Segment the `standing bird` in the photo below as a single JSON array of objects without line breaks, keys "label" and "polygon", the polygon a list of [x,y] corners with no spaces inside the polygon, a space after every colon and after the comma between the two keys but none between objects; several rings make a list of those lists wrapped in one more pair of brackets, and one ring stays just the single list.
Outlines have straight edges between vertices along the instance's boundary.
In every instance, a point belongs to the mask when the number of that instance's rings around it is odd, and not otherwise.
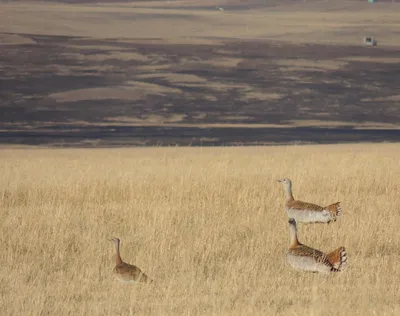
[{"label": "standing bird", "polygon": [[342,211],[340,206],[340,202],[337,202],[328,206],[324,207],[310,203],[299,201],[294,199],[292,193],[292,183],[290,179],[284,178],[286,179],[276,180],[283,185],[285,192],[286,198],[285,209],[287,214],[289,218],[294,218],[296,221],[306,223],[328,223],[336,221],[336,218],[341,215]]},{"label": "standing bird", "polygon": [[120,238],[114,237],[108,240],[113,241],[115,245],[116,251],[116,265],[113,271],[116,278],[122,282],[127,283],[137,283],[135,282],[151,283],[154,281],[151,279],[141,271],[141,269],[133,265],[123,262],[120,255]]},{"label": "standing bird", "polygon": [[315,249],[306,246],[298,242],[296,222],[293,218],[289,218],[290,244],[287,255],[287,259],[290,265],[295,269],[304,271],[319,272],[323,273],[338,272],[343,269],[347,262],[347,254],[344,247],[340,247],[327,254]]}]

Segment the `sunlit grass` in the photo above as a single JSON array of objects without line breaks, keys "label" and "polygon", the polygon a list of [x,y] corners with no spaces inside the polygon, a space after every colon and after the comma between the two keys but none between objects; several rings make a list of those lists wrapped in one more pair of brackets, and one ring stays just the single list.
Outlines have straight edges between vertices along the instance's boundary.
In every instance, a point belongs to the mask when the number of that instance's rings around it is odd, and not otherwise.
[{"label": "sunlit grass", "polygon": [[[268,315],[394,315],[399,312],[398,297],[400,273],[398,267],[400,256],[398,244],[400,152],[398,144],[350,145],[241,148],[56,149],[2,149],[0,153],[0,172],[1,278],[0,287],[2,315],[127,315],[131,314],[192,315],[253,315],[257,314]],[[282,177],[291,177],[296,198],[324,205],[338,201],[342,202],[343,216],[333,225],[299,225],[299,239],[308,245],[327,252],[341,245],[346,247],[349,257],[349,267],[342,273],[327,276],[295,272],[285,262],[285,253],[289,241],[282,189],[275,180]],[[112,278],[114,247],[107,239],[112,236],[121,238],[122,259],[138,266],[156,282],[150,285],[123,285]]]}]

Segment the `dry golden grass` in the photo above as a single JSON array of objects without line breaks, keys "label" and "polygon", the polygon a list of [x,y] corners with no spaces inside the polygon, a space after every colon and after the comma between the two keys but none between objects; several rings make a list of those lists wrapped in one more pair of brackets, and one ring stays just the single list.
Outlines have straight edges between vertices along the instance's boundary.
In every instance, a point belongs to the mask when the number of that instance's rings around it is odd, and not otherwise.
[{"label": "dry golden grass", "polygon": [[0,32],[9,33],[78,36],[96,38],[159,38],[177,43],[189,43],[207,40],[213,42],[218,38],[252,39],[257,38],[287,41],[295,43],[338,43],[356,45],[362,45],[363,36],[376,36],[380,45],[399,45],[400,41],[395,31],[400,26],[398,17],[399,3],[381,3],[373,5],[351,1],[308,1],[295,4],[291,2],[269,7],[240,11],[229,11],[188,9],[186,5],[191,3],[199,6],[198,2],[188,1],[173,2],[169,1],[159,1],[151,3],[143,2],[127,4],[67,4],[15,2],[0,4]]},{"label": "dry golden grass", "polygon": [[[399,258],[400,153],[399,144],[349,145],[240,148],[147,148],[125,149],[52,149],[2,148],[0,155],[1,260],[2,264],[0,288],[2,315],[315,315],[398,315],[400,311],[398,300],[400,272],[398,268]],[[343,273],[326,276],[295,272],[286,265],[284,256],[288,245],[287,218],[283,209],[283,192],[276,179],[284,176],[293,179],[295,196],[300,199],[325,204],[342,201],[343,215],[334,225],[300,225],[300,238],[306,244],[325,251],[344,245],[349,253],[349,267]],[[123,285],[112,278],[114,247],[105,239],[115,235],[122,239],[122,259],[140,267],[156,281],[151,285]]]}]

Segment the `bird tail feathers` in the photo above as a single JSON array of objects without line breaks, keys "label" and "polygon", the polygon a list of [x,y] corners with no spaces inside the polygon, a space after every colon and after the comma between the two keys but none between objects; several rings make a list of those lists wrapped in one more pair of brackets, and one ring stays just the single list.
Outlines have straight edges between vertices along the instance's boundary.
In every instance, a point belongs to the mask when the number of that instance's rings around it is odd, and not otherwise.
[{"label": "bird tail feathers", "polygon": [[340,271],[346,266],[347,262],[347,253],[344,247],[340,247],[327,254],[329,262],[332,264],[333,270],[334,271]]},{"label": "bird tail feathers", "polygon": [[342,212],[342,209],[340,205],[340,202],[336,202],[336,203],[330,205],[324,208],[329,211],[331,215],[333,221],[336,221],[336,217],[341,216]]}]

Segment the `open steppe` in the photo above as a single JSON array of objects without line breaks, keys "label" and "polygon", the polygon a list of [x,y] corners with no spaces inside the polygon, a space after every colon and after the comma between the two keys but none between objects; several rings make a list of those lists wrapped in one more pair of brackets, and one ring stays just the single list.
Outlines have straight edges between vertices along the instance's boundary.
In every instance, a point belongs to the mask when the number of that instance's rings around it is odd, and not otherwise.
[{"label": "open steppe", "polygon": [[[0,304],[3,315],[368,315],[398,315],[400,311],[398,299],[400,273],[399,230],[400,150],[397,144],[333,145],[215,148],[60,149],[4,148],[0,151],[0,187],[1,263]],[[326,252],[344,244],[349,256],[349,266],[344,272],[326,276],[293,271],[284,260],[289,240],[282,188],[275,180],[283,177],[292,177],[295,197],[324,205],[342,201],[343,215],[336,223],[329,225],[299,225],[300,239],[306,244]],[[112,278],[114,247],[107,239],[113,236],[122,238],[122,258],[141,267],[155,282],[150,285],[123,285]]]},{"label": "open steppe", "polygon": [[[357,141],[400,141],[399,89],[397,80],[400,69],[399,45],[400,37],[399,4],[386,1],[371,5],[364,1],[311,1],[295,3],[291,1],[207,1],[199,5],[198,1],[143,1],[107,3],[93,3],[89,1],[0,2],[0,35],[1,47],[0,62],[1,90],[0,143],[7,143],[67,146],[155,145],[194,145],[263,144],[303,142],[327,143]],[[376,36],[378,47],[362,46],[363,36]],[[224,6],[224,11],[217,10],[215,6]]]},{"label": "open steppe", "polygon": [[[399,74],[400,4],[382,0],[372,6],[362,1],[201,1],[119,1],[111,4],[101,1],[1,1],[0,6],[0,262],[0,313],[6,315],[365,315],[399,315],[400,206],[400,144],[370,142],[400,142]],[[293,179],[295,197],[322,205],[340,201],[344,215],[332,225],[299,225],[300,241],[325,252],[344,245],[349,255],[349,266],[344,272],[326,276],[295,272],[286,265],[285,256],[289,238],[282,189],[276,180],[285,176]],[[122,258],[137,265],[156,282],[150,285],[123,285],[113,279],[114,247],[107,239],[114,236],[122,239]],[[247,145],[309,143],[366,142],[359,144],[246,147],[210,147],[205,145]],[[133,145],[200,145],[204,147],[154,147],[120,148]],[[363,36],[376,36],[378,47],[362,46]],[[54,148],[50,146],[115,147],[119,148]]]}]

